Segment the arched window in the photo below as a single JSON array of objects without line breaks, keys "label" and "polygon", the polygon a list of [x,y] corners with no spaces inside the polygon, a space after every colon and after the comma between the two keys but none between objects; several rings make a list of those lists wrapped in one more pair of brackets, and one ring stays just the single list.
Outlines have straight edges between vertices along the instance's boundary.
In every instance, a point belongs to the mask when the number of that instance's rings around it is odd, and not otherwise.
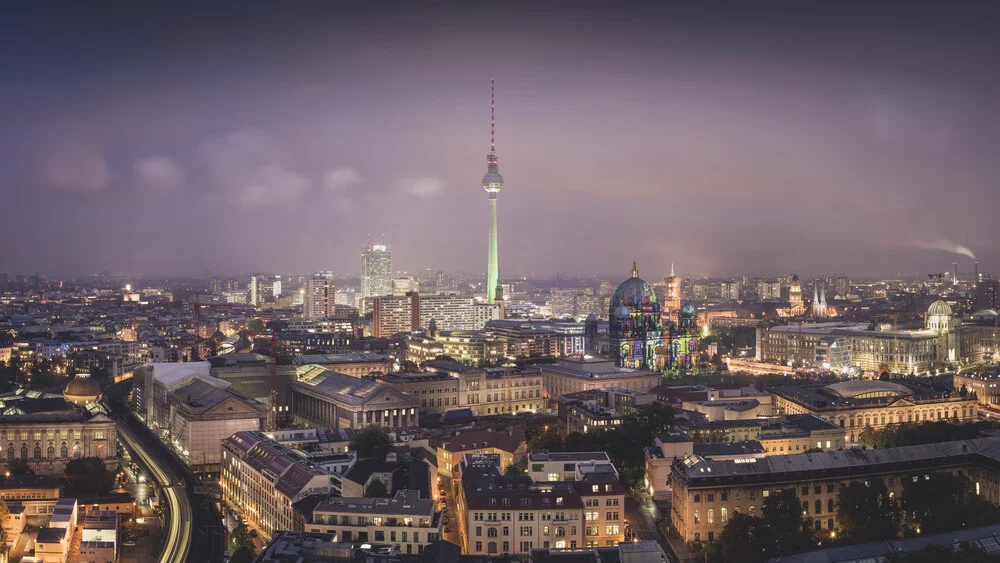
[{"label": "arched window", "polygon": [[488,553],[491,554],[496,554],[497,552],[497,543],[495,542],[489,542],[488,545]]},{"label": "arched window", "polygon": [[728,522],[728,512],[727,508],[723,507],[720,510],[720,514],[721,522],[725,524],[726,523]]},{"label": "arched window", "polygon": [[22,444],[20,451],[20,457],[23,461],[28,459],[28,449],[26,445]]},{"label": "arched window", "polygon": [[701,520],[700,515],[700,510],[695,508],[694,513],[694,524],[700,524]]},{"label": "arched window", "polygon": [[495,528],[489,528],[488,527],[487,532],[488,537],[497,537],[497,529]]},{"label": "arched window", "polygon": [[34,459],[39,460],[42,456],[42,452],[41,448],[39,444],[34,445],[33,455]]},{"label": "arched window", "polygon": [[7,447],[6,454],[8,462],[9,461],[13,461],[15,458],[15,451],[13,443],[9,443]]},{"label": "arched window", "polygon": [[78,442],[74,444],[73,449],[73,458],[76,459],[80,459],[81,457],[81,448],[79,442]]},{"label": "arched window", "polygon": [[47,449],[47,458],[50,460],[54,459],[55,454],[55,450],[54,446],[50,445],[49,445]]},{"label": "arched window", "polygon": [[68,449],[66,444],[65,442],[61,444],[60,453],[60,458],[63,459],[67,459],[68,457]]},{"label": "arched window", "polygon": [[710,524],[714,524],[714,509],[710,508],[707,513],[707,523]]}]

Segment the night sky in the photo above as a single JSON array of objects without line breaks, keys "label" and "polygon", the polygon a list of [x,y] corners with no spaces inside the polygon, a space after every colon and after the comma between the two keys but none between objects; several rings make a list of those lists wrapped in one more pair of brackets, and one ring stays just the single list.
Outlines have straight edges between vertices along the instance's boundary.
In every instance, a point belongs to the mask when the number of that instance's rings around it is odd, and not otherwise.
[{"label": "night sky", "polygon": [[972,249],[984,270],[1000,273],[996,228],[1000,196],[1000,24],[989,3],[957,2],[932,6],[820,3],[713,3],[712,9],[561,3],[482,6],[379,2],[377,6],[238,2],[208,7],[79,2],[36,4],[32,14],[6,7],[0,18],[0,238],[0,272],[66,275],[102,271],[147,275],[232,274],[255,271],[358,271],[358,251],[370,235],[393,246],[395,268],[485,272],[489,205],[480,185],[489,145],[489,79],[497,78],[497,150],[506,185],[499,198],[500,275],[574,273],[627,275],[635,255],[644,278],[660,278],[674,261],[679,273],[843,273],[857,277],[949,270],[957,244]]}]

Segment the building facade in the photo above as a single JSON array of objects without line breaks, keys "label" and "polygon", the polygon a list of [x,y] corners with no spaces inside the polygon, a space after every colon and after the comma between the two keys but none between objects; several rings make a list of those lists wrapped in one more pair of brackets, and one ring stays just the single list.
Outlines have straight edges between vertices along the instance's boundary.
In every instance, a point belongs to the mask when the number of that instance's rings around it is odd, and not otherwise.
[{"label": "building facade", "polygon": [[291,449],[268,438],[261,432],[236,432],[222,441],[222,467],[219,483],[223,501],[243,518],[251,529],[256,530],[266,538],[270,538],[277,530],[296,530],[293,504],[309,495],[327,493],[330,489],[330,473],[295,453]]},{"label": "building facade", "polygon": [[363,304],[366,298],[387,296],[392,295],[392,284],[393,276],[391,252],[388,246],[383,244],[375,245],[370,244],[361,252],[361,299]]},{"label": "building facade", "polygon": [[418,490],[400,490],[391,499],[361,498],[330,498],[319,503],[313,510],[311,520],[306,523],[306,531],[312,532],[333,533],[342,542],[374,543],[392,545],[402,554],[421,554],[427,545],[441,538],[441,515],[436,509],[434,499],[422,498]]},{"label": "building facade", "polygon": [[977,399],[954,394],[943,393],[926,387],[912,380],[886,381],[872,380],[842,382],[829,385],[815,384],[779,386],[767,389],[773,398],[776,413],[785,415],[806,414],[814,415],[843,429],[847,444],[857,443],[863,430],[868,427],[878,430],[892,424],[934,421],[967,422],[977,420]]},{"label": "building facade", "polygon": [[301,424],[326,428],[359,428],[372,424],[388,428],[419,427],[418,402],[416,398],[397,391],[382,383],[331,371],[317,365],[307,365],[298,368],[296,380],[291,386],[292,412],[294,420]]}]

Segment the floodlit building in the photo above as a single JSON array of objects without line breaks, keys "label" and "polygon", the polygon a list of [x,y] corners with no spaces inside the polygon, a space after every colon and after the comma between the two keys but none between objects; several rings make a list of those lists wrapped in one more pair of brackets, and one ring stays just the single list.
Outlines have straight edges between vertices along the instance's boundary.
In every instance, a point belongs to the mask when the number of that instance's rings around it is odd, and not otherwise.
[{"label": "floodlit building", "polygon": [[633,391],[645,392],[660,384],[662,377],[661,372],[618,367],[610,360],[585,357],[571,357],[549,364],[537,364],[541,371],[545,394],[550,400],[568,393],[612,387]]},{"label": "floodlit building", "polygon": [[219,481],[223,501],[245,519],[249,527],[269,539],[276,530],[295,530],[293,504],[309,495],[326,493],[330,491],[330,473],[299,455],[289,448],[267,438],[262,432],[236,432],[222,441],[222,469]]},{"label": "floodlit building", "polygon": [[67,386],[68,395],[21,390],[0,396],[0,459],[10,463],[21,459],[35,472],[41,474],[62,475],[67,460],[85,457],[99,457],[111,471],[117,466],[116,452],[117,426],[101,403],[95,401],[100,392],[94,388],[94,381],[88,378],[79,378],[71,381]]},{"label": "floodlit building", "polygon": [[243,397],[231,391],[231,384],[210,374],[211,363],[201,362],[150,364],[136,370],[131,400],[134,413],[169,447],[173,449],[195,472],[214,474],[219,471],[221,462],[220,442],[237,432],[259,430],[267,416],[267,406],[255,400]]},{"label": "floodlit building", "polygon": [[522,458],[527,454],[527,447],[523,431],[495,432],[491,429],[477,429],[458,432],[453,436],[439,440],[437,446],[438,471],[440,475],[451,478],[457,475],[460,463],[466,454],[487,454],[496,455],[501,472]]},{"label": "floodlit building", "polygon": [[811,414],[838,426],[844,431],[848,444],[859,441],[861,432],[867,427],[879,429],[891,424],[922,422],[940,420],[955,422],[964,422],[977,420],[977,402],[974,398],[936,391],[910,380],[889,381],[875,380],[844,381],[828,385],[820,384],[790,385],[774,387],[767,390],[774,398],[774,409],[779,414]]},{"label": "floodlit building", "polygon": [[363,379],[328,370],[318,365],[306,365],[298,368],[296,380],[291,387],[292,406],[291,411],[295,420],[303,425],[330,428],[359,428],[372,424],[388,428],[419,427],[418,399],[399,392],[380,382]]},{"label": "floodlit building", "polygon": [[617,481],[619,475],[606,452],[550,452],[546,450],[534,450],[528,453],[527,461],[528,474],[534,482],[582,481],[588,474],[611,473]]}]

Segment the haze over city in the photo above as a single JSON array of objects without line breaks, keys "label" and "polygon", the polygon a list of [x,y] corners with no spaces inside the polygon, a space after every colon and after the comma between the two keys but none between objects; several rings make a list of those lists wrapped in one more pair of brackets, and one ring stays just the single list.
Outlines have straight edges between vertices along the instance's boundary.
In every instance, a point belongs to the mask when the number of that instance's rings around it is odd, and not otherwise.
[{"label": "haze over city", "polygon": [[573,7],[412,5],[402,9],[301,4],[293,8],[229,2],[193,11],[123,4],[69,5],[56,12],[21,4],[3,17],[4,79],[0,102],[6,115],[0,158],[5,213],[0,236],[11,242],[2,257],[4,270],[78,275],[98,271],[156,275],[353,268],[367,236],[392,244],[398,269],[484,270],[485,204],[479,181],[488,147],[489,79],[497,78],[497,151],[507,184],[498,209],[504,272],[619,274],[634,256],[660,276],[673,261],[686,272],[787,271],[880,274],[941,271],[959,254],[943,248],[968,247],[986,264],[1000,260],[992,239],[998,129],[997,31],[987,3],[854,9],[778,3],[711,9],[632,5],[611,11],[599,4],[574,3]]}]

